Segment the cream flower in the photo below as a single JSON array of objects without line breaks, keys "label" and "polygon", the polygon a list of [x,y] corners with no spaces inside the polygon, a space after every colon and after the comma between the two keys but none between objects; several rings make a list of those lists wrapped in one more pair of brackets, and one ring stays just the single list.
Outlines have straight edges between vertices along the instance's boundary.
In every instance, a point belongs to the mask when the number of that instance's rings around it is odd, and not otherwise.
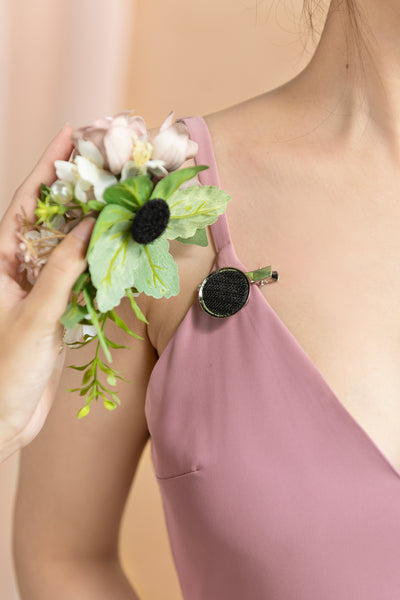
[{"label": "cream flower", "polygon": [[59,180],[64,181],[73,185],[76,198],[82,202],[86,202],[94,197],[99,201],[103,202],[103,193],[106,188],[117,183],[116,177],[104,169],[104,160],[100,152],[93,142],[79,139],[78,144],[79,154],[75,156],[73,162],[69,161],[55,161],[56,171]]},{"label": "cream flower", "polygon": [[153,150],[152,144],[148,142],[136,139],[134,145],[132,156],[132,160],[128,161],[124,166],[121,173],[121,180],[125,179],[150,172],[158,177],[165,177],[169,172],[165,169],[163,160],[151,160],[151,157]]},{"label": "cream flower", "polygon": [[152,157],[153,160],[162,160],[164,163],[164,168],[168,171],[173,171],[177,169],[187,160],[194,157],[198,151],[198,147],[197,143],[189,139],[189,134],[186,125],[182,122],[177,122],[173,123],[174,112],[172,111],[168,116],[161,126],[159,132],[151,142],[153,148]]}]

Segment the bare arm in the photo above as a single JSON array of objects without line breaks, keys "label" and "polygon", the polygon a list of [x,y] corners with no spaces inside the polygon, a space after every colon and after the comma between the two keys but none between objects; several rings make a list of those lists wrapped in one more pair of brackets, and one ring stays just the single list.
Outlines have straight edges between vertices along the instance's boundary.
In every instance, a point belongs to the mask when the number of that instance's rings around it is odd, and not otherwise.
[{"label": "bare arm", "polygon": [[[76,417],[77,411],[84,403],[79,396],[65,391],[80,384],[81,372],[64,368],[58,392],[46,423],[37,438],[21,452],[20,471],[15,510],[13,549],[16,572],[22,600],[110,600],[131,600],[138,598],[123,574],[118,558],[118,536],[121,517],[138,462],[149,436],[144,411],[144,401],[148,380],[156,359],[156,354],[146,335],[146,326],[135,318],[124,297],[117,311],[133,330],[146,339],[137,340],[128,336],[112,323],[106,325],[106,335],[117,343],[131,347],[113,351],[113,365],[130,383],[120,382],[118,387],[121,406],[110,413],[100,404],[93,406],[90,414],[80,421]],[[86,364],[93,357],[93,348],[91,343],[83,349],[68,349],[65,364]]]}]

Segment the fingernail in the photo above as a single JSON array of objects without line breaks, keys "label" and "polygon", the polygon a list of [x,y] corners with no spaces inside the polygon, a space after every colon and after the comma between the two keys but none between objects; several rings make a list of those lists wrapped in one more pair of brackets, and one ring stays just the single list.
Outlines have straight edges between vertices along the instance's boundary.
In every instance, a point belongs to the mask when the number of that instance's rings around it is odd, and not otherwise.
[{"label": "fingernail", "polygon": [[87,217],[76,226],[71,232],[71,234],[80,239],[86,241],[90,238],[96,219],[92,217]]}]

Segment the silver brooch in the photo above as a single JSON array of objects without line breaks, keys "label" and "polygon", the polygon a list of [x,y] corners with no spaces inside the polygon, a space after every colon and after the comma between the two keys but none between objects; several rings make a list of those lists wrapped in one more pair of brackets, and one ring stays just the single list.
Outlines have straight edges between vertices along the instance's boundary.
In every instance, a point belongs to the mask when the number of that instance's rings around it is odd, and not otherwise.
[{"label": "silver brooch", "polygon": [[206,277],[198,288],[198,297],[201,308],[209,315],[219,318],[225,318],[233,315],[243,308],[247,304],[249,297],[251,284],[255,284],[261,286],[278,281],[278,271],[272,271],[271,265],[254,271],[246,272],[246,273],[235,267],[223,267],[212,272]]}]

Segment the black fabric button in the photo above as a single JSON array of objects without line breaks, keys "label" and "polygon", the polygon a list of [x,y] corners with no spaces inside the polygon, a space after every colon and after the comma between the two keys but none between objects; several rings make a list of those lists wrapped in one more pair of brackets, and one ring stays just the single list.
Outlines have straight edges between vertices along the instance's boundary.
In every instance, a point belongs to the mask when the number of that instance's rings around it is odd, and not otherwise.
[{"label": "black fabric button", "polygon": [[224,267],[209,274],[203,281],[199,288],[199,301],[202,308],[205,312],[215,317],[222,318],[232,316],[244,307],[248,300],[250,291],[250,281],[244,272],[233,267]]}]

